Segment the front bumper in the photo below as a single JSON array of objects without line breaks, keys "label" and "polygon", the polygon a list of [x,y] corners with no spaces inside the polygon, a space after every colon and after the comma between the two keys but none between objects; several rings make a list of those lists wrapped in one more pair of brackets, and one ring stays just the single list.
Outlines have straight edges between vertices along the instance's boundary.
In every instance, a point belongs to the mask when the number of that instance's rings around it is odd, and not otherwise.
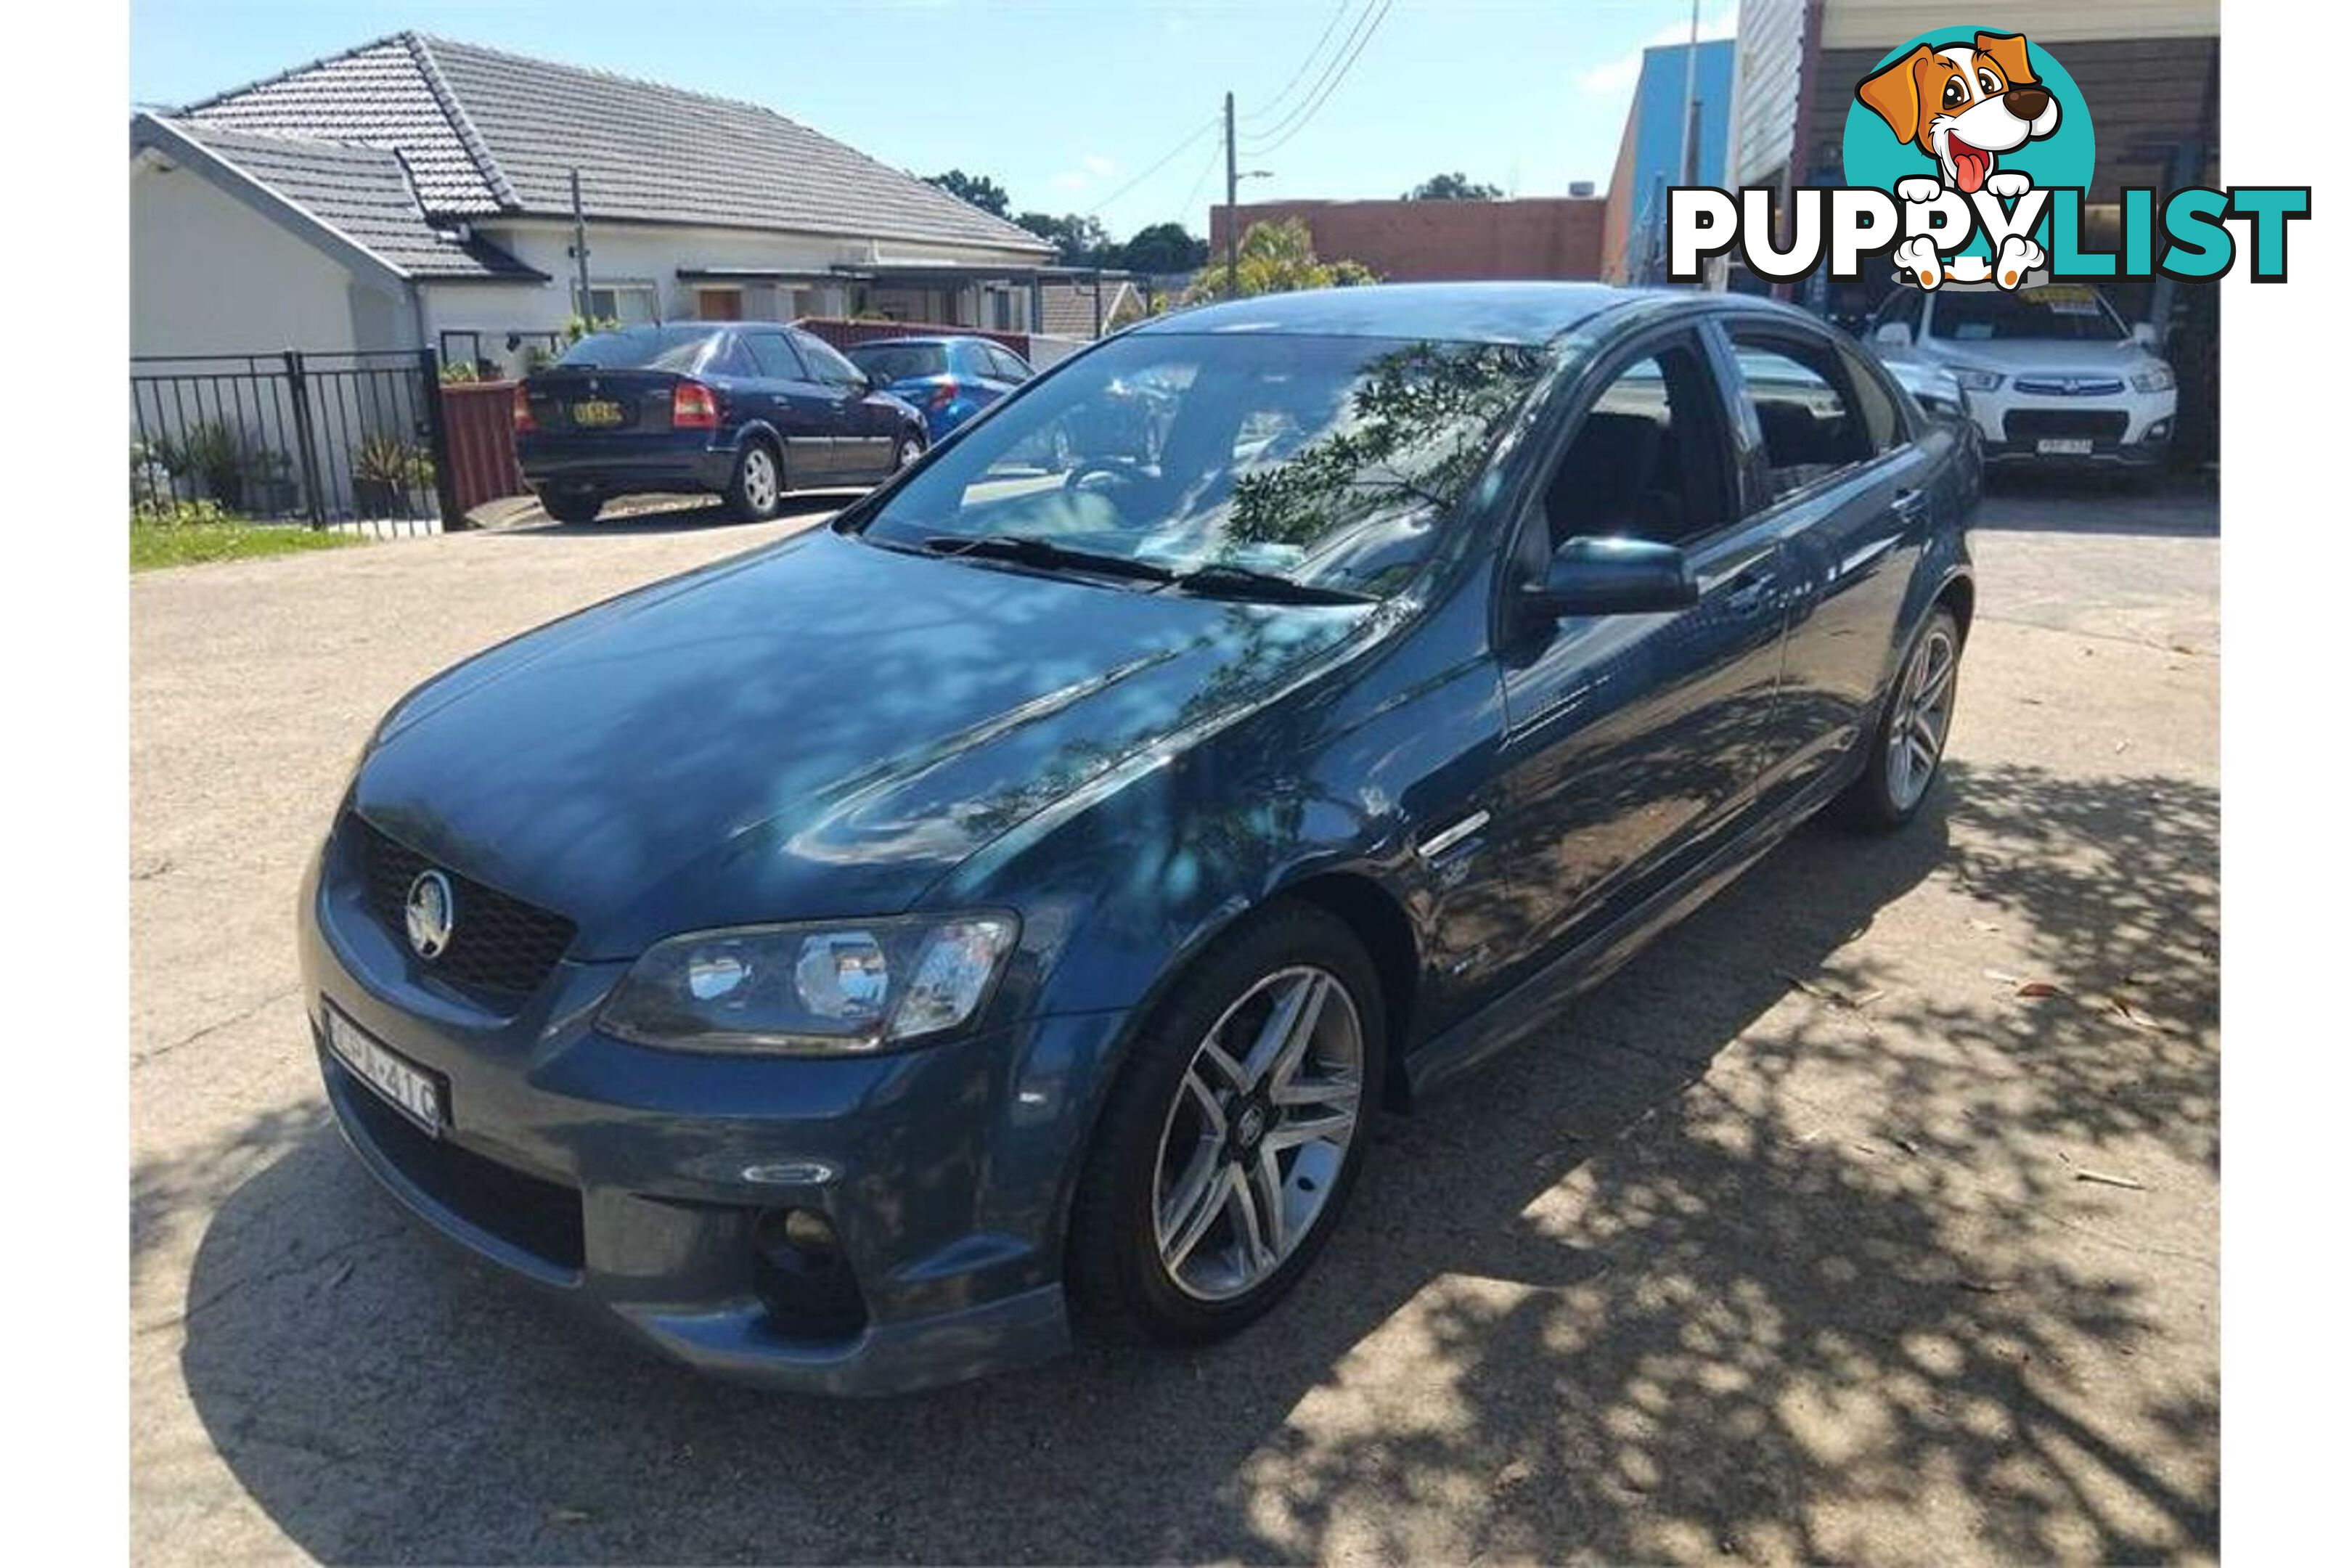
[{"label": "front bumper", "polygon": [[[2065,396],[2021,393],[2006,384],[1992,393],[1967,393],[1968,409],[1979,432],[1985,462],[2058,467],[2145,467],[2162,463],[2169,454],[2176,422],[2177,392],[2142,394],[2127,389],[2118,394],[2092,396]],[[2044,444],[2054,441],[2078,446],[2087,441],[2088,450],[2051,450]]]},{"label": "front bumper", "polygon": [[[764,1058],[653,1051],[593,1029],[595,1009],[626,965],[566,963],[512,1016],[496,1017],[431,981],[336,875],[315,868],[304,892],[300,955],[314,1042],[335,1119],[362,1163],[396,1197],[446,1237],[620,1326],[656,1349],[702,1371],[776,1389],[881,1394],[959,1380],[1051,1357],[1069,1342],[1059,1269],[1061,1221],[1097,1087],[1124,1015],[1096,1014],[1030,1020],[930,1047],[855,1060]],[[861,1310],[856,1323],[814,1325],[776,1295],[757,1239],[784,1209],[814,1210],[829,1224]],[[438,1139],[405,1121],[322,1045],[328,1006],[441,1082],[448,1123]]]}]

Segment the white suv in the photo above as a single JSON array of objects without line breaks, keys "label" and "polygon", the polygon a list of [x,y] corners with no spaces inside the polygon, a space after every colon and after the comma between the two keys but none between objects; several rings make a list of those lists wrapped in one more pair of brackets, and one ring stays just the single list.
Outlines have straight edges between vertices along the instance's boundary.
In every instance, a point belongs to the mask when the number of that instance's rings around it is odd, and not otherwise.
[{"label": "white suv", "polygon": [[1981,436],[1986,461],[2151,466],[2163,461],[2174,433],[2177,396],[2174,373],[2155,349],[2153,328],[2126,325],[2096,289],[2078,283],[2056,282],[2014,290],[1948,283],[1930,292],[1906,284],[1883,304],[1874,319],[1870,338],[1884,358],[1940,367],[1958,380]]}]

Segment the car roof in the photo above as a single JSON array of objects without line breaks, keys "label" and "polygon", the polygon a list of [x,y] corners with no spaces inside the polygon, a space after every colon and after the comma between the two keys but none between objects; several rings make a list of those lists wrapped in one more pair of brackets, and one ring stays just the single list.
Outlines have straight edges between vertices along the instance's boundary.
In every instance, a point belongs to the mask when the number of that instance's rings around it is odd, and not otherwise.
[{"label": "car roof", "polygon": [[922,335],[864,340],[850,346],[856,349],[915,346],[940,346],[961,342],[988,342],[993,340],[970,335]]},{"label": "car roof", "polygon": [[1258,296],[1190,309],[1150,321],[1133,330],[1140,334],[1264,331],[1306,335],[1412,338],[1540,344],[1605,310],[1656,294],[1590,283],[1532,281],[1384,284]]}]

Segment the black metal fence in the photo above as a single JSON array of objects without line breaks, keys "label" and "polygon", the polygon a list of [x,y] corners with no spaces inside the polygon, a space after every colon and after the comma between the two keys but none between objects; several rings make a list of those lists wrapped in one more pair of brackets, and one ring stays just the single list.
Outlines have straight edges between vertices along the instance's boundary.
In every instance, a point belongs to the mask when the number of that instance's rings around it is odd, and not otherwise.
[{"label": "black metal fence", "polygon": [[390,535],[436,531],[457,510],[446,502],[450,468],[440,400],[438,354],[426,351],[144,356],[131,360],[132,505],[209,500],[237,516]]}]

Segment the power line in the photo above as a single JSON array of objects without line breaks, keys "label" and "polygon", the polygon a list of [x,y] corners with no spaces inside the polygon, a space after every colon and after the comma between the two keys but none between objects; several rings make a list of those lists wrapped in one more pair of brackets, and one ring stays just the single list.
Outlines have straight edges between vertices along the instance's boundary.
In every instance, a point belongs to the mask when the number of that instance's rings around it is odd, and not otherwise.
[{"label": "power line", "polygon": [[1172,147],[1163,155],[1101,200],[1082,216],[1094,217],[1154,174],[1202,137],[1216,129],[1218,121],[1213,117],[1203,122]]},{"label": "power line", "polygon": [[1274,124],[1263,132],[1253,132],[1253,141],[1265,141],[1286,133],[1307,113],[1318,96],[1332,80],[1335,73],[1342,69],[1349,49],[1360,40],[1375,15],[1375,5],[1368,0],[1364,8],[1358,13],[1354,23],[1300,100]]},{"label": "power line", "polygon": [[1209,157],[1203,162],[1192,186],[1178,209],[1175,221],[1190,232],[1185,220],[1210,174],[1214,168],[1223,150],[1221,143],[1211,146]]},{"label": "power line", "polygon": [[1262,120],[1273,117],[1282,100],[1305,76],[1308,68],[1320,55],[1325,44],[1330,37],[1339,20],[1349,9],[1350,0],[1339,0],[1318,39],[1288,79],[1260,107],[1244,114],[1244,119]]},{"label": "power line", "polygon": [[1320,94],[1311,101],[1297,122],[1272,141],[1252,147],[1252,156],[1262,156],[1276,150],[1307,126],[1344,81],[1349,71],[1376,34],[1393,0],[1381,0],[1378,11],[1370,13],[1370,22],[1352,49],[1340,60],[1339,68]]}]

